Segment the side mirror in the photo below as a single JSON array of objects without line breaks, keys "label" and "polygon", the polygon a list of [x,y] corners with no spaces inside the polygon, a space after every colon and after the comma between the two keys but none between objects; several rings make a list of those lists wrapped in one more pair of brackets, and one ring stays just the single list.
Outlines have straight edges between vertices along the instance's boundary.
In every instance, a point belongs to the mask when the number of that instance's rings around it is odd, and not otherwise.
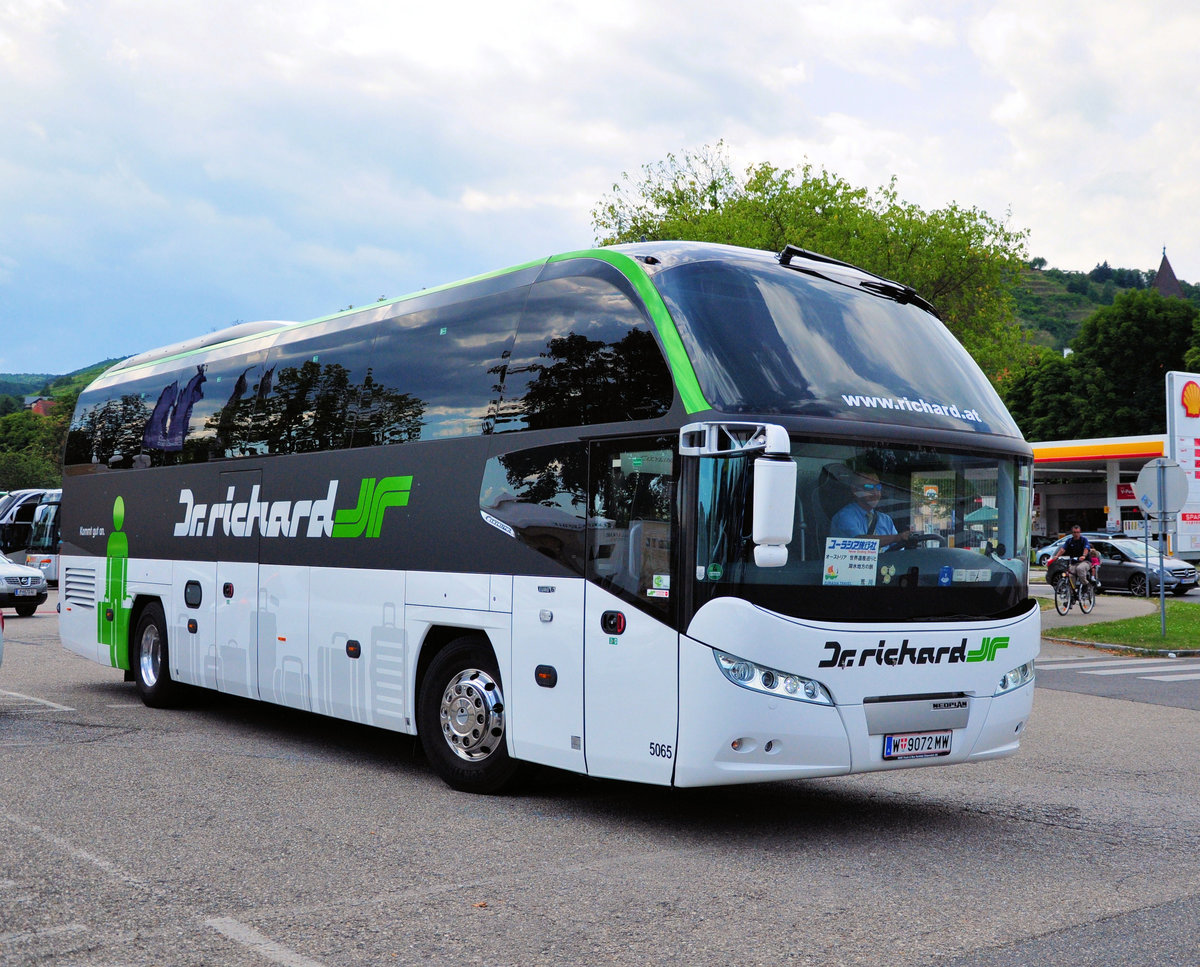
[{"label": "side mirror", "polygon": [[792,540],[797,486],[797,465],[789,456],[762,456],[754,461],[753,523],[752,536],[755,546],[755,564],[760,567],[780,567],[787,563],[788,556],[787,545]]},{"label": "side mirror", "polygon": [[759,454],[754,461],[754,476],[752,538],[755,545],[755,565],[762,567],[779,567],[787,563],[787,544],[792,540],[798,473],[798,467],[790,455],[790,437],[784,426],[766,423],[720,422],[703,422],[685,425],[680,431],[679,452],[681,457],[749,457],[752,453]]}]

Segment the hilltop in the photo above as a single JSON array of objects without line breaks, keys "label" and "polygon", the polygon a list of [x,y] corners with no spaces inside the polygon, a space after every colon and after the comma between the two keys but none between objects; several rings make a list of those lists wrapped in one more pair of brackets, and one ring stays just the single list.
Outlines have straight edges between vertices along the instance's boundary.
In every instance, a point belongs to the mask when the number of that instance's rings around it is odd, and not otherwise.
[{"label": "hilltop", "polygon": [[[1106,261],[1087,272],[1064,270],[1047,267],[1044,259],[1034,259],[1023,270],[1020,282],[1014,291],[1017,317],[1021,325],[1032,333],[1034,342],[1058,350],[1068,347],[1078,333],[1082,322],[1100,308],[1111,304],[1118,293],[1131,289],[1145,289],[1153,287],[1157,272],[1111,267]],[[1200,287],[1180,281],[1184,299],[1200,308]]]}]

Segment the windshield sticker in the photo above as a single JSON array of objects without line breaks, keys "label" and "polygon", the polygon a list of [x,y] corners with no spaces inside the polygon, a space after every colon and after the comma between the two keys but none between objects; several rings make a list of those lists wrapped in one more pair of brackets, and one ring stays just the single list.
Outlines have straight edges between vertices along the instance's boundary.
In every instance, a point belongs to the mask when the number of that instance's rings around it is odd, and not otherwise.
[{"label": "windshield sticker", "polygon": [[880,543],[877,538],[839,538],[831,537],[826,539],[822,584],[826,586],[875,586]]},{"label": "windshield sticker", "polygon": [[850,394],[841,394],[846,406],[858,408],[862,407],[923,413],[951,417],[973,423],[982,423],[983,420],[977,409],[961,408],[957,406],[929,402],[923,399],[911,399],[907,397],[885,397]]}]

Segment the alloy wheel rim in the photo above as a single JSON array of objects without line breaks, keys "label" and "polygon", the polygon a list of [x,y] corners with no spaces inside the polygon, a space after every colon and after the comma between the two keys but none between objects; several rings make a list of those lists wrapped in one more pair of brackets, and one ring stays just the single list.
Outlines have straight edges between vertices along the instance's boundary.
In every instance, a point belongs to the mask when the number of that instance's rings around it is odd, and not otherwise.
[{"label": "alloy wheel rim", "polygon": [[504,740],[504,703],[499,685],[486,671],[470,667],[453,676],[444,691],[439,710],[440,725],[445,740],[456,756],[466,761],[475,762],[489,758]]},{"label": "alloy wheel rim", "polygon": [[158,680],[161,664],[161,640],[157,627],[152,624],[146,628],[141,637],[139,652],[139,663],[141,678],[148,687],[154,687]]}]

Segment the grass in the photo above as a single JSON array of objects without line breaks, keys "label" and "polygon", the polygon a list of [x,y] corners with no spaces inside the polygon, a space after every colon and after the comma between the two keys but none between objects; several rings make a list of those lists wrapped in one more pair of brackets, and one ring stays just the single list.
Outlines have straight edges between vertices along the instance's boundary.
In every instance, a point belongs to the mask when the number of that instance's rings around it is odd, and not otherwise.
[{"label": "grass", "polygon": [[1191,650],[1200,648],[1200,608],[1196,604],[1167,600],[1166,605],[1166,637],[1161,634],[1161,613],[1156,605],[1154,612],[1145,615],[1113,621],[1056,629],[1050,636],[1122,646],[1165,651]]}]

